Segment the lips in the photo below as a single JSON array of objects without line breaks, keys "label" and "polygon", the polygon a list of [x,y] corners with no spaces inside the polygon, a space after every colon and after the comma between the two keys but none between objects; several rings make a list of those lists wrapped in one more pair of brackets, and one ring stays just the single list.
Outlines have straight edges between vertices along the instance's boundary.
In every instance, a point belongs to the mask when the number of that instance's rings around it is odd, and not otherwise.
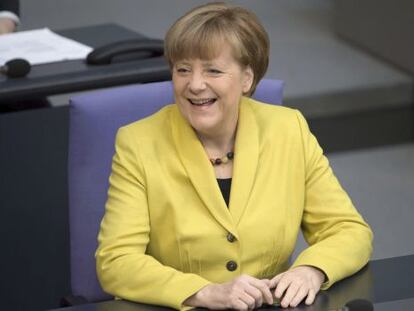
[{"label": "lips", "polygon": [[197,106],[205,106],[212,105],[216,100],[216,98],[212,98],[196,99],[195,98],[191,99],[190,98],[188,99],[191,104]]}]

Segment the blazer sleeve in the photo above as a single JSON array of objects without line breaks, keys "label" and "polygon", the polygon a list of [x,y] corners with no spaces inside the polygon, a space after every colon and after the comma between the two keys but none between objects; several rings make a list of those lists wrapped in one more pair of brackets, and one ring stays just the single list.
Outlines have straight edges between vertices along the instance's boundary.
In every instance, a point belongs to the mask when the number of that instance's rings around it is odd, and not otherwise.
[{"label": "blazer sleeve", "polygon": [[305,170],[305,203],[301,226],[305,239],[310,246],[302,252],[295,261],[292,267],[303,265],[308,265],[316,267],[324,271],[328,279],[323,285],[321,289],[327,289],[335,282],[354,273],[363,267],[368,261],[371,255],[373,234],[370,228],[357,211],[334,175],[328,161],[316,139],[310,131],[303,116],[297,111],[297,117],[302,138]]},{"label": "blazer sleeve", "polygon": [[99,245],[96,254],[97,274],[104,291],[119,298],[144,303],[160,305],[181,309],[184,300],[210,283],[196,274],[184,273],[164,265],[145,252],[149,242],[150,224],[144,172],[136,147],[131,148],[131,144],[140,143],[128,136],[127,128],[121,128],[117,135],[110,179],[110,184],[105,214],[101,224],[100,232],[98,238]]}]

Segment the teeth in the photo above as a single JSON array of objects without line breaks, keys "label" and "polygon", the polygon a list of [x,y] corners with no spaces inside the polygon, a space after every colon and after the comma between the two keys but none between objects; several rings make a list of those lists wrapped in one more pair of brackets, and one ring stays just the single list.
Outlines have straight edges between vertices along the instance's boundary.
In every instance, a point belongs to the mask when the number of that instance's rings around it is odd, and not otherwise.
[{"label": "teeth", "polygon": [[201,105],[206,104],[214,100],[215,99],[190,99],[191,103],[198,105]]}]

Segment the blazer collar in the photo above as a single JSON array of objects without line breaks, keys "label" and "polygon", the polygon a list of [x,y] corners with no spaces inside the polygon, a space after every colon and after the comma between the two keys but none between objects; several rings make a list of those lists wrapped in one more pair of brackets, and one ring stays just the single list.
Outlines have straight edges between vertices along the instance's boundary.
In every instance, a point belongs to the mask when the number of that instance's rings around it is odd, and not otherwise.
[{"label": "blazer collar", "polygon": [[254,183],[258,163],[259,153],[259,139],[258,126],[252,108],[252,104],[250,99],[243,97],[240,105],[239,120],[235,143],[235,154],[233,166],[233,175],[232,180],[230,201],[229,206],[230,212],[235,223],[239,223],[247,206]]},{"label": "blazer collar", "polygon": [[254,181],[257,166],[259,149],[258,145],[258,127],[251,108],[251,104],[249,99],[243,97],[240,105],[238,126],[235,145],[235,156],[233,166],[233,173],[229,207],[227,208],[219,188],[215,175],[214,170],[202,145],[191,126],[181,114],[177,106],[172,107],[171,122],[172,133],[177,152],[184,167],[193,185],[200,197],[215,219],[227,230],[231,232],[237,237],[237,232],[236,227],[240,220],[245,210]]}]

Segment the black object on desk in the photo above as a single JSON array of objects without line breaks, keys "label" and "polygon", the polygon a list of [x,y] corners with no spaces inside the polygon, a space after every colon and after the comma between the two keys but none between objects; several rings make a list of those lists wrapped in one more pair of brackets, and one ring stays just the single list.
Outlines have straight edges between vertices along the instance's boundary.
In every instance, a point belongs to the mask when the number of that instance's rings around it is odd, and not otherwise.
[{"label": "black object on desk", "polygon": [[[399,310],[403,311],[414,310],[414,255],[405,256],[376,260],[372,261],[358,273],[333,285],[329,290],[320,292],[317,297],[314,304],[310,306],[306,306],[302,304],[295,308],[289,308],[289,310],[317,311],[340,310],[349,302],[355,299],[365,299],[374,303],[374,310]],[[172,309],[124,301],[109,301],[98,303],[53,310],[54,311],[151,311],[170,310]],[[257,310],[284,310],[275,306],[267,306]]]},{"label": "black object on desk", "polygon": [[[19,79],[8,79],[4,76],[0,76],[0,105],[36,98],[43,98],[52,95],[134,83],[142,83],[167,80],[171,78],[168,64],[162,56],[140,59],[136,59],[132,56],[127,61],[98,66],[86,64],[85,60],[74,60],[35,65],[27,77]],[[101,25],[74,28],[55,32],[61,35],[95,48],[110,44],[114,42],[128,40],[144,40],[148,38],[140,34],[115,24],[105,24]]]}]

